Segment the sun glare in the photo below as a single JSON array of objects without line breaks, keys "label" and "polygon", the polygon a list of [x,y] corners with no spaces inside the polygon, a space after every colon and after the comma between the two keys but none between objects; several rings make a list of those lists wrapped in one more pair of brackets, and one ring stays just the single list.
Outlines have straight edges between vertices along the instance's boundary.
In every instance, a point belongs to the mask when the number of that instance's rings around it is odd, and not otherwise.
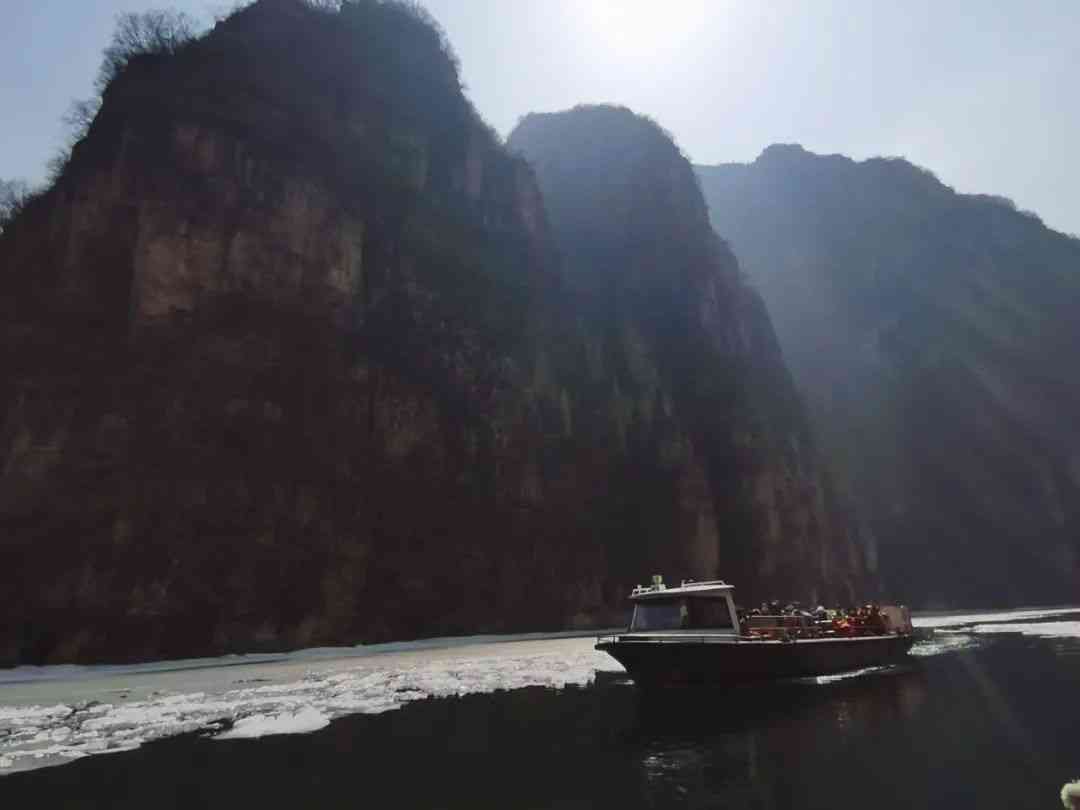
[{"label": "sun glare", "polygon": [[654,49],[677,47],[706,26],[713,24],[713,18],[719,14],[721,6],[704,0],[675,0],[662,4],[647,0],[585,0],[578,5],[584,26],[590,38],[606,50],[609,57],[621,60],[635,57],[640,59]]}]

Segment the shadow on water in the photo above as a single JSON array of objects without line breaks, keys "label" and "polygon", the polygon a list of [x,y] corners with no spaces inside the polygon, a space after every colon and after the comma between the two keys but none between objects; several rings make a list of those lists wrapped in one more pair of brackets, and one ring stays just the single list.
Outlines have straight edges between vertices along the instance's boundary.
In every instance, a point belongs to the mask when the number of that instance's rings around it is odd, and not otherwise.
[{"label": "shadow on water", "polygon": [[1017,652],[1014,641],[827,682],[799,681],[731,689],[645,694],[620,680],[601,679],[596,686],[555,691],[540,688],[417,702],[385,715],[344,717],[316,734],[247,741],[217,741],[196,737],[170,739],[129,753],[85,759],[70,766],[0,778],[0,806],[12,799],[43,807],[213,807],[578,808],[770,808],[1053,807],[1070,762],[1080,771],[1080,759],[1057,745],[1073,732],[1065,707],[1073,695],[1077,672],[1053,668],[1063,660],[1048,652]]}]

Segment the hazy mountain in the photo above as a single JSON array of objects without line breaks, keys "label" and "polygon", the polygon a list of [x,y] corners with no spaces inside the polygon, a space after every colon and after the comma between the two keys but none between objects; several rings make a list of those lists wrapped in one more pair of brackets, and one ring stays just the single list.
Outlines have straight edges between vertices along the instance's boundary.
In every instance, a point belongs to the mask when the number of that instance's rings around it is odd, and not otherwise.
[{"label": "hazy mountain", "polygon": [[697,168],[716,228],[730,243],[768,306],[797,383],[807,397],[842,488],[859,513],[872,564],[876,562],[890,592],[927,605],[1049,603],[1080,596],[1080,422],[1080,367],[1076,364],[1080,335],[1080,241],[1052,231],[1002,197],[957,194],[928,172],[899,159],[854,160],[808,153],[798,146],[769,146],[753,164]]}]

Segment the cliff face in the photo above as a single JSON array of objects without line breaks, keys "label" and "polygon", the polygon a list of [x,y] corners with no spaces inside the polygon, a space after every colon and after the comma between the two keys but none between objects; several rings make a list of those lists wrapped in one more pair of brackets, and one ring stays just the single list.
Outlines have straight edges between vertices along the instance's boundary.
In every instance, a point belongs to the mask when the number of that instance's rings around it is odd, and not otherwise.
[{"label": "cliff face", "polygon": [[845,494],[860,515],[869,551],[891,593],[931,606],[1064,602],[1080,596],[1080,527],[1077,510],[1080,481],[1080,435],[1075,418],[1080,399],[1080,377],[1072,360],[1080,343],[1080,241],[1054,232],[1000,198],[957,194],[924,171],[898,159],[854,162],[841,156],[817,156],[791,146],[773,146],[751,164],[698,168],[716,229],[730,241],[768,305],[797,382],[806,395]]},{"label": "cliff face", "polygon": [[613,610],[596,541],[579,517],[604,477],[589,440],[566,439],[563,414],[573,406],[531,388],[533,347],[556,281],[540,196],[528,166],[508,156],[463,98],[453,62],[435,30],[402,5],[356,2],[331,15],[288,0],[262,0],[172,56],[139,56],[110,84],[96,119],[59,182],[6,230],[0,247],[3,323],[0,544],[0,658],[9,662],[179,655],[599,621]]},{"label": "cliff face", "polygon": [[[462,96],[453,58],[436,30],[406,5],[356,1],[331,14],[292,0],[260,0],[173,54],[136,56],[110,84],[96,118],[54,187],[27,207],[0,237],[0,572],[0,660],[6,663],[146,658],[448,634],[595,625],[619,621],[629,586],[656,570],[697,577],[747,573],[758,584],[786,584],[796,565],[810,564],[805,588],[847,588],[859,570],[837,529],[799,428],[783,429],[766,446],[747,420],[732,420],[754,373],[787,381],[761,303],[741,289],[730,257],[716,240],[687,241],[703,258],[679,264],[679,277],[656,272],[656,244],[641,256],[639,293],[668,295],[658,318],[624,316],[598,293],[579,308],[577,287],[563,281],[540,192],[529,165],[507,153]],[[730,375],[670,376],[661,364],[690,361],[655,342],[667,328],[673,346],[714,354]],[[693,233],[706,233],[704,212],[685,161],[656,167],[676,171],[665,188],[689,201]]]},{"label": "cliff face", "polygon": [[[526,116],[511,136],[508,145],[528,158],[536,170],[562,257],[568,297],[589,353],[587,384],[596,403],[591,410],[611,413],[618,431],[613,441],[633,459],[627,473],[641,490],[653,492],[649,506],[635,505],[648,529],[640,539],[649,544],[682,540],[689,553],[684,569],[699,577],[719,574],[743,585],[744,600],[779,592],[806,599],[847,598],[866,585],[862,558],[815,455],[812,438],[776,341],[769,318],[757,294],[744,283],[731,250],[712,231],[694,171],[667,134],[651,122],[619,107],[581,107],[564,113]],[[671,492],[670,514],[656,511],[658,493]]]}]

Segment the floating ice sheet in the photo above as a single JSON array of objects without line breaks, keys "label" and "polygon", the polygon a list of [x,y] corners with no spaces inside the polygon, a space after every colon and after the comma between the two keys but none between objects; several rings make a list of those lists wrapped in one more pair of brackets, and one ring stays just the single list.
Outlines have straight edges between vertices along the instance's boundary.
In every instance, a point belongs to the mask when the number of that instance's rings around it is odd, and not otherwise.
[{"label": "floating ice sheet", "polygon": [[354,713],[377,713],[392,710],[416,700],[539,686],[558,688],[591,683],[597,670],[620,669],[612,659],[593,650],[591,639],[564,644],[558,652],[513,653],[510,645],[499,645],[501,654],[470,655],[452,651],[429,659],[380,657],[331,662],[322,670],[311,670],[298,680],[225,690],[219,693],[201,692],[155,695],[145,700],[45,706],[0,706],[0,772],[46,766],[92,754],[129,750],[151,740],[202,730],[221,739],[259,737],[271,734],[308,733],[325,727],[333,718]]},{"label": "floating ice sheet", "polygon": [[1018,633],[1022,635],[1043,638],[1080,638],[1080,621],[1055,621],[1051,622],[1014,623],[1006,624],[978,624],[971,628],[973,633],[982,634]]},{"label": "floating ice sheet", "polygon": [[237,721],[231,729],[215,736],[218,739],[257,738],[270,735],[285,734],[308,733],[322,729],[329,725],[330,719],[326,714],[313,707],[305,707],[293,712],[285,712],[277,714],[259,714],[248,716]]},{"label": "floating ice sheet", "polygon": [[1080,614],[1080,608],[1058,608],[1054,609],[1034,609],[1010,611],[915,617],[913,622],[916,627],[927,628],[952,628],[979,623],[993,622],[1028,621],[1043,618]]}]

